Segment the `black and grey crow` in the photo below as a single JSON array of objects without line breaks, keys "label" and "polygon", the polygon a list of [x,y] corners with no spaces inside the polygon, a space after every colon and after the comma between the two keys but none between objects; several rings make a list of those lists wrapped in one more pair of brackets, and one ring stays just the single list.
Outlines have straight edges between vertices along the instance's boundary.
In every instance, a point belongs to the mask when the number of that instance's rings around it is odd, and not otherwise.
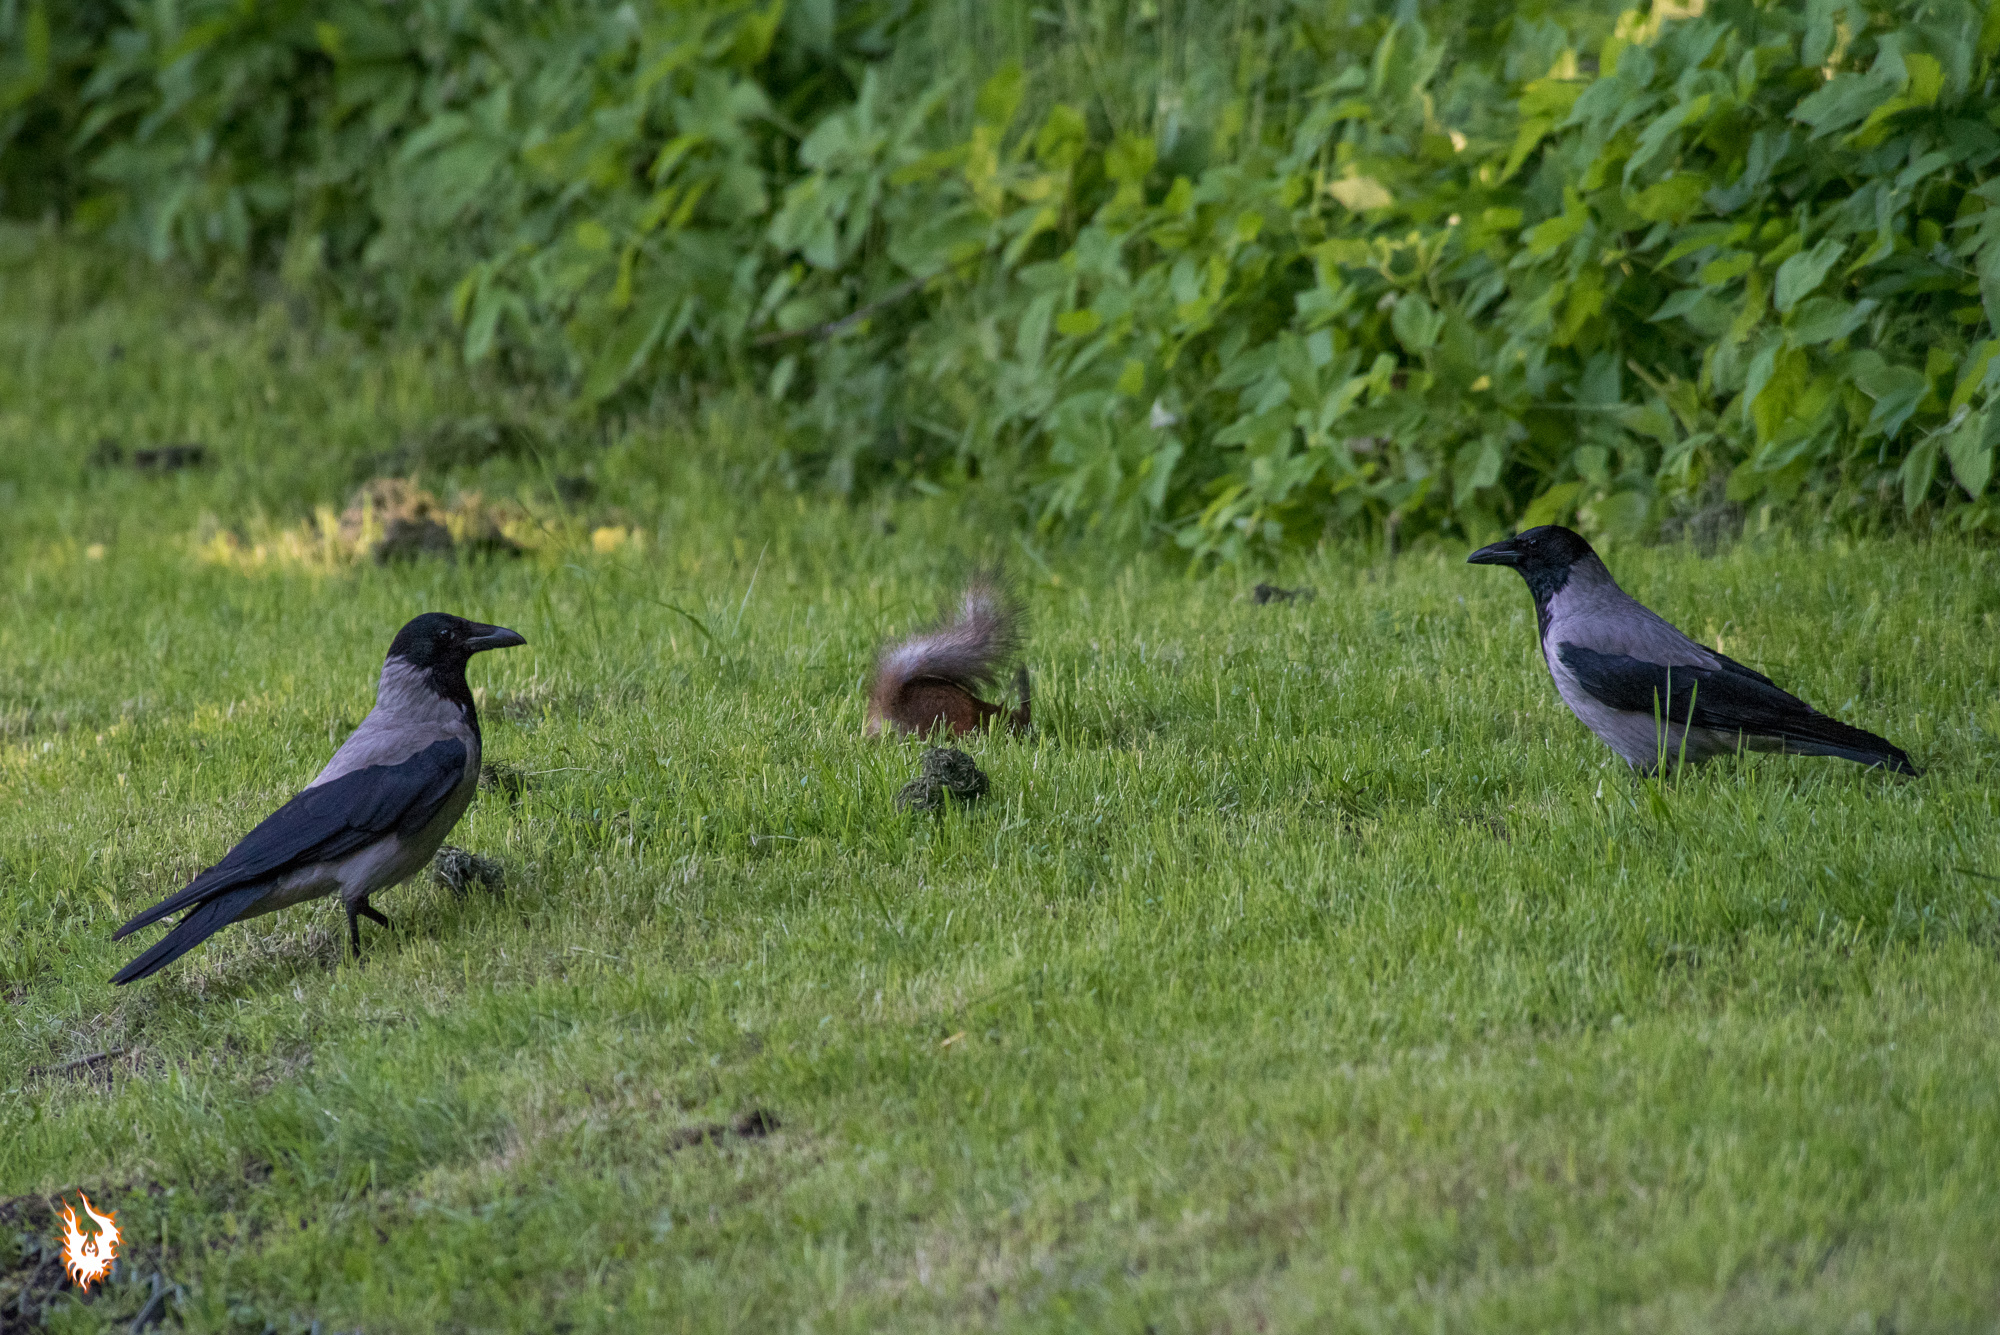
[{"label": "black and grey crow", "polygon": [[114,984],[148,977],[230,923],[338,892],[345,904],[352,954],[360,958],[358,916],[386,925],[388,920],[368,903],[370,895],[397,885],[426,865],[472,801],[480,774],[481,738],[475,705],[464,675],[471,654],[526,643],[514,630],[430,612],[406,623],[392,642],[381,675],[375,707],[311,783],[181,891],[135,916],[113,936],[120,938],[180,910],[188,911],[165,937],[115,975]]},{"label": "black and grey crow", "polygon": [[1578,718],[1633,767],[1649,773],[1662,762],[1698,761],[1743,749],[1831,756],[1912,775],[1918,772],[1903,751],[1882,738],[1823,715],[1750,668],[1693,641],[1621,590],[1586,540],[1568,528],[1543,525],[1474,552],[1468,562],[1512,566],[1523,576],[1536,602],[1541,649],[1561,697]]}]

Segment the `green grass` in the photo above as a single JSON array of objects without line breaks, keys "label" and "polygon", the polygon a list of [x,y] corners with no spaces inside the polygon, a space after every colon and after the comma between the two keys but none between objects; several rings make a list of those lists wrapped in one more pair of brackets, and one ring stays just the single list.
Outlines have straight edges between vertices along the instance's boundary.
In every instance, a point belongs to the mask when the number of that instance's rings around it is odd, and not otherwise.
[{"label": "green grass", "polygon": [[[1186,576],[1158,561],[1025,545],[938,500],[845,506],[760,485],[753,416],[587,430],[418,354],[299,323],[278,304],[221,306],[50,242],[10,236],[0,278],[0,978],[0,1198],[85,1187],[131,1235],[124,1276],[90,1304],[56,1297],[50,1330],[112,1329],[163,1272],[187,1330],[472,1330],[1993,1330],[2000,1301],[2000,961],[1996,559],[1985,549],[1764,533],[1709,559],[1681,547],[1611,553],[1632,592],[1823,706],[1904,744],[1929,773],[1904,782],[1829,761],[1754,757],[1658,784],[1635,780],[1562,709],[1537,658],[1525,590],[1453,551],[1326,552],[1284,570]],[[476,660],[489,757],[535,776],[518,804],[484,794],[454,839],[507,864],[504,893],[396,890],[362,968],[342,960],[339,910],[324,902],[232,929],[148,984],[106,985],[133,950],[109,932],[208,862],[311,775],[372,700],[373,674],[397,624],[434,607],[515,625],[531,647]],[[894,809],[918,750],[861,738],[861,688],[876,642],[922,618],[971,562],[1006,555],[1032,607],[1037,735],[976,742],[994,799],[938,820]],[[438,420],[477,411],[542,421],[550,446],[433,482],[528,498],[554,537],[514,562],[243,570],[201,557],[205,534],[282,527],[343,498],[376,455]],[[84,465],[99,438],[206,443],[214,466],[158,479]],[[1317,587],[1315,602],[1258,608],[1245,595],[1259,576]],[[600,522],[642,527],[646,549],[601,555],[578,537]],[[764,1137],[689,1135],[763,1109],[782,1124]],[[547,479],[583,472],[598,492],[565,515]],[[47,1069],[101,1051],[119,1054],[92,1072]]]}]

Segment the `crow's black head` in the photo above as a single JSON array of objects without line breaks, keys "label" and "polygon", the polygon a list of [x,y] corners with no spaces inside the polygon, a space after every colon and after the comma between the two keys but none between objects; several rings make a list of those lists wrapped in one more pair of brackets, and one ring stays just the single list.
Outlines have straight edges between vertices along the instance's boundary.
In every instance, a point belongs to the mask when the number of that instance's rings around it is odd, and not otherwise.
[{"label": "crow's black head", "polygon": [[1543,603],[1567,583],[1573,566],[1579,562],[1596,560],[1594,550],[1581,535],[1563,526],[1549,525],[1529,529],[1511,538],[1481,548],[1468,557],[1468,563],[1512,566],[1521,574],[1539,603]]},{"label": "crow's black head", "polygon": [[426,613],[411,620],[398,633],[389,649],[389,657],[402,659],[414,666],[432,671],[461,669],[473,653],[526,644],[524,637],[509,629],[441,613]]}]

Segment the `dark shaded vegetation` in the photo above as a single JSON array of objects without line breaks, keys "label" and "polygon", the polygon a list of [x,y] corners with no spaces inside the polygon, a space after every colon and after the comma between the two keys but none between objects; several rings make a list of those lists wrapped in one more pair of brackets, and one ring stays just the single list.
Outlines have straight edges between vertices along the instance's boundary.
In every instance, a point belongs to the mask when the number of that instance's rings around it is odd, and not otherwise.
[{"label": "dark shaded vegetation", "polygon": [[[1945,518],[1978,530],[1997,522],[1988,488],[2000,416],[1988,408],[2000,270],[1993,62],[2000,24],[1970,3],[1713,4],[1700,16],[1598,5],[1091,3],[1062,9],[901,1],[631,7],[599,0],[304,4],[199,0],[177,7],[17,4],[0,8],[0,209],[56,217],[215,273],[267,274],[364,327],[453,325],[465,358],[550,381],[581,410],[628,412],[723,391],[764,396],[778,409],[770,472],[839,489],[893,477],[994,490],[1039,524],[1232,556],[1341,533],[1480,536],[1511,525],[1570,518],[1600,538],[1705,532],[1765,505],[1854,527]],[[422,458],[518,448],[497,436],[415,442]]]}]

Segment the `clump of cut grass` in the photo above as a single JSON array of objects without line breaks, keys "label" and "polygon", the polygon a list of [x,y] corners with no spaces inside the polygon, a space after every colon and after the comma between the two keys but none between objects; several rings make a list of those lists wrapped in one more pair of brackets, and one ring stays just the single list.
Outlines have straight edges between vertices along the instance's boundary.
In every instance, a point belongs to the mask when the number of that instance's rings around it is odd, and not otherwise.
[{"label": "clump of cut grass", "polygon": [[899,807],[924,812],[941,812],[954,805],[966,805],[979,801],[990,792],[990,779],[964,751],[954,748],[932,746],[926,749],[921,757],[919,774],[898,791],[896,802]]}]

